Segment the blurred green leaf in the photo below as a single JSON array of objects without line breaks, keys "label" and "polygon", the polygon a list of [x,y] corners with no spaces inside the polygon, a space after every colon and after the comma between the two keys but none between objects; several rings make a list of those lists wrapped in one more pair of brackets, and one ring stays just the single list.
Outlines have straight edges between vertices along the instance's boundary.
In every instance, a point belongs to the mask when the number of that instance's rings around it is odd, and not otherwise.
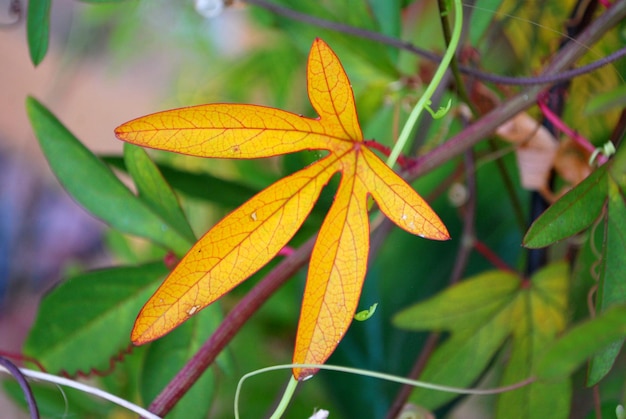
[{"label": "blurred green leaf", "polygon": [[[515,299],[520,286],[520,280],[516,275],[499,271],[494,271],[478,275],[462,282],[426,301],[403,311],[394,318],[394,325],[413,330],[433,329],[452,331],[453,335],[436,350],[420,376],[420,380],[437,383],[447,383],[456,386],[469,386],[476,381],[496,352],[510,333],[513,326],[511,322],[512,312],[511,301]],[[417,388],[412,392],[411,401],[429,409],[434,409],[455,398],[457,394]]]},{"label": "blurred green leaf", "polygon": [[[145,361],[146,366],[142,371],[140,390],[145,404],[150,403],[165,387],[184,366],[189,359],[194,356],[203,343],[208,339],[219,323],[222,318],[219,305],[211,305],[164,337],[150,344],[147,350]],[[201,419],[206,418],[211,407],[211,402],[214,389],[214,372],[208,369],[186,394],[181,399],[167,417],[173,419]],[[150,366],[159,366],[156,369]]]},{"label": "blurred green leaf", "polygon": [[536,366],[534,373],[538,379],[549,381],[562,379],[569,376],[577,370],[587,358],[611,344],[622,339],[626,336],[626,306],[620,305],[611,307],[597,317],[576,326],[552,345],[542,356]]},{"label": "blurred green leaf", "polygon": [[[557,263],[538,271],[525,286],[517,275],[503,272],[491,272],[478,275],[452,287],[432,298],[400,313],[394,320],[394,324],[414,330],[430,329],[451,331],[453,335],[434,352],[420,377],[424,381],[455,386],[468,386],[477,380],[508,336],[512,335],[510,358],[505,367],[501,385],[513,384],[529,377],[538,355],[565,328],[568,290],[567,264]],[[500,395],[498,403],[498,417],[509,418],[512,411],[516,412],[515,417],[526,418],[546,417],[548,406],[558,406],[550,417],[567,417],[570,394],[569,381],[556,384],[534,384]],[[453,399],[456,395],[415,388],[411,396],[411,402],[434,409]]]},{"label": "blurred green leaf", "polygon": [[70,195],[92,214],[123,232],[147,238],[168,248],[180,255],[184,254],[193,242],[183,237],[169,226],[155,213],[126,187],[102,162],[62,125],[55,116],[34,98],[29,97],[26,104],[28,115],[43,152],[57,178]]},{"label": "blurred green leaf", "polygon": [[[596,297],[596,312],[601,313],[613,305],[626,303],[626,256],[624,249],[626,249],[626,206],[624,201],[625,197],[612,176],[607,176],[608,182],[608,209],[605,220],[605,238],[602,249],[602,261]],[[592,358],[589,368],[587,382],[588,386],[596,384],[610,371],[623,345],[624,339],[613,343]]]},{"label": "blurred green leaf", "polygon": [[139,197],[157,214],[178,232],[183,237],[191,243],[195,242],[196,238],[180,206],[176,196],[146,152],[143,148],[125,142],[124,147],[124,157],[126,165],[134,181],[138,191]]},{"label": "blurred green leaf", "polygon": [[588,101],[583,112],[587,115],[592,116],[604,113],[612,110],[626,107],[626,84],[623,84],[615,88],[605,92],[593,95]]},{"label": "blurred green leaf", "polygon": [[[165,179],[175,190],[179,191],[187,196],[215,203],[223,206],[227,208],[234,208],[246,201],[260,191],[245,184],[220,178],[204,172],[195,172],[183,170],[161,163],[157,163],[157,167]],[[116,168],[124,171],[128,171],[123,159],[117,156],[104,156],[102,161]]]},{"label": "blurred green leaf", "polygon": [[[509,320],[513,322],[513,338],[511,344],[511,350],[500,385],[510,385],[528,378],[532,375],[534,367],[547,347],[565,330],[568,312],[569,277],[567,263],[562,262],[549,265],[534,274],[528,289],[521,292],[516,302],[517,313]],[[501,394],[498,398],[496,409],[496,417],[505,419],[514,417],[531,419],[545,417],[555,419],[568,417],[571,397],[571,384],[568,379],[553,383],[535,383]]]},{"label": "blurred green leaf", "polygon": [[469,26],[470,30],[469,35],[469,39],[472,46],[477,46],[479,42],[493,21],[494,17],[503,1],[504,0],[477,0],[472,8],[471,23]]},{"label": "blurred green leaf", "polygon": [[489,271],[463,281],[441,293],[425,301],[404,310],[396,315],[393,320],[394,325],[401,328],[411,330],[431,330],[461,332],[466,331],[471,327],[480,327],[480,324],[496,314],[515,297],[520,285],[519,277],[514,274],[501,271]]},{"label": "blurred green leaf", "polygon": [[31,0],[28,2],[27,21],[27,37],[31,61],[36,66],[41,62],[47,53],[49,41],[49,34],[50,16],[51,0]]},{"label": "blurred green leaf", "polygon": [[93,271],[70,278],[54,289],[42,300],[34,325],[27,339],[24,349],[25,353],[41,362],[49,371],[56,373],[63,371],[71,375],[92,370],[109,370],[112,359],[130,346],[130,332],[136,316],[142,306],[158,285],[160,280],[168,271],[161,261],[134,267],[120,267]]},{"label": "blurred green leaf", "polygon": [[[399,39],[401,38],[401,0],[390,0],[384,1],[368,0],[368,5],[372,12],[382,34]],[[394,62],[398,60],[399,51],[394,48],[389,48],[389,53]]]},{"label": "blurred green leaf", "polygon": [[547,246],[577,233],[588,227],[597,219],[604,204],[607,195],[606,168],[603,166],[596,170],[578,185],[567,193],[551,206],[537,219],[533,223],[523,239],[524,246],[531,248],[538,248]]}]

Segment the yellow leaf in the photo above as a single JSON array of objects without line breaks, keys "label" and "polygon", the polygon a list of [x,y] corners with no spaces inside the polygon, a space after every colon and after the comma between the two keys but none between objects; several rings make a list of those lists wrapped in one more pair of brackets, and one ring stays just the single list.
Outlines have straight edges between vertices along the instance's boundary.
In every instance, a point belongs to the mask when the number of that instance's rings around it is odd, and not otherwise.
[{"label": "yellow leaf", "polygon": [[[322,226],[312,254],[294,352],[294,363],[324,363],[338,345],[354,317],[366,272],[369,244],[368,195],[373,196],[383,213],[407,232],[437,240],[450,238],[445,226],[424,200],[399,176],[366,147],[358,121],[352,89],[339,60],[327,44],[317,38],[313,44],[309,57],[307,75],[309,99],[320,118],[312,119],[271,108],[252,105],[215,104],[165,111],[133,120],[115,129],[118,138],[138,145],[198,156],[222,158],[259,158],[310,149],[329,150],[329,155],[306,168],[277,182],[258,194],[219,222],[197,242],[141,310],[132,333],[134,344],[146,343],[163,335],[246,279],[268,262],[289,242],[311,210],[323,187],[337,171],[343,175],[333,204]],[[295,378],[302,380],[316,372],[309,369],[294,369]]]}]

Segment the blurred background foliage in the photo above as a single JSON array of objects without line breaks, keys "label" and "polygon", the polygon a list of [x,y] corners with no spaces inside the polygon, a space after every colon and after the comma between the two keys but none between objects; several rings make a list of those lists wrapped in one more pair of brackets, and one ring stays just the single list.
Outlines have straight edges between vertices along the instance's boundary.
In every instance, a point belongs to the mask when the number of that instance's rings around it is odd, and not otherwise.
[{"label": "blurred background foliage", "polygon": [[[52,29],[62,40],[63,67],[69,70],[79,61],[91,60],[115,77],[157,74],[159,98],[145,113],[167,108],[217,102],[256,103],[311,116],[313,112],[306,95],[305,62],[313,38],[322,37],[339,55],[354,88],[361,123],[366,136],[390,147],[436,66],[430,61],[381,43],[281,17],[263,9],[236,2],[213,20],[202,17],[192,3],[155,0],[71,3],[71,25]],[[409,306],[433,296],[449,286],[461,243],[458,239],[443,243],[425,241],[385,224],[373,234],[371,262],[360,303],[362,309],[378,302],[378,310],[370,320],[354,323],[328,363],[407,375],[430,334],[394,328],[391,317]],[[575,0],[542,3],[508,0],[480,0],[466,8],[465,52],[473,57],[465,61],[489,72],[511,76],[535,74],[559,47]],[[231,417],[235,385],[242,374],[258,368],[290,361],[306,273],[300,272],[269,300],[234,339],[218,362],[171,417]],[[262,160],[240,161],[210,160],[150,151],[150,155],[178,195],[196,237],[263,187],[321,157],[315,151]],[[520,244],[527,227],[531,193],[520,186],[517,164],[511,146],[496,139],[497,151],[483,143],[475,148],[477,184],[475,230],[477,238],[514,269],[524,272],[527,254]],[[272,268],[272,263],[221,300],[214,310],[207,310],[203,323],[186,325],[159,341],[124,356],[111,373],[97,380],[109,391],[145,405],[149,403],[217,325],[222,312],[226,312]],[[433,1],[373,0],[303,0],[274,2],[309,15],[400,38],[426,50],[441,53],[444,49],[437,4]],[[301,387],[289,409],[289,417],[309,417],[317,407],[330,410],[332,418],[385,417],[400,388],[398,384],[339,373],[324,372]],[[623,85],[626,63],[622,60],[573,81],[562,118],[595,144],[605,143],[621,111],[615,108],[589,119],[585,104],[597,95]],[[467,179],[457,170],[463,157],[456,158],[413,183],[445,222],[453,238],[462,237],[464,204],[453,194]],[[80,417],[125,417],[121,411],[69,390],[66,401],[56,388],[37,384],[37,399],[44,414],[52,418],[62,414]],[[240,404],[245,417],[267,416],[281,396],[287,373],[272,373],[246,381]],[[103,234],[111,265],[145,265],[166,256],[163,248],[109,229]],[[464,128],[455,110],[440,120],[429,122],[428,130],[418,130],[409,153],[422,154]],[[585,318],[589,267],[596,261],[588,245],[582,250],[572,279],[571,319]],[[438,407],[437,417],[489,417],[496,396],[457,398]],[[626,23],[622,23],[591,48],[580,63],[591,62],[626,43]],[[293,243],[296,247],[317,231],[334,195],[332,182]],[[484,257],[472,251],[463,272],[464,279],[494,268]],[[610,399],[621,399],[623,361],[619,358],[617,371],[604,382]],[[507,353],[503,350],[478,379],[495,386]],[[486,86],[495,106],[520,90],[515,86]],[[124,162],[120,154],[108,153],[100,157],[126,179]],[[573,417],[584,417],[590,410],[590,392],[574,395],[580,410]],[[45,348],[36,348],[32,334],[27,344],[32,356],[45,356]],[[511,179],[513,191],[504,183],[497,161],[501,161]],[[554,260],[560,259],[567,247],[560,245],[551,249]],[[7,383],[5,389],[19,399],[18,388]],[[454,91],[443,94],[442,104],[450,97],[458,105]],[[71,275],[85,277],[82,267],[76,267]],[[515,216],[515,205],[522,209],[522,220]]]}]

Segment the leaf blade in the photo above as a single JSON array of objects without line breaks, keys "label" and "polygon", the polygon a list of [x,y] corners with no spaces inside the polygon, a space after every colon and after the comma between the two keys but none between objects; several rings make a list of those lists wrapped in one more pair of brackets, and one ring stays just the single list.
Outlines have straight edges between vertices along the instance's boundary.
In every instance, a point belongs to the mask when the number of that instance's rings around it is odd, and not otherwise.
[{"label": "leaf blade", "polygon": [[[293,363],[324,363],[340,342],[355,314],[365,276],[369,246],[369,222],[367,214],[367,187],[352,173],[348,172],[349,168],[344,168],[342,181],[332,206],[322,226],[312,254],[303,300],[293,359]],[[317,372],[308,368],[294,368],[294,377],[299,380],[303,380]],[[355,156],[351,154],[353,161],[343,162],[344,166],[355,166]]]},{"label": "leaf blade", "polygon": [[177,197],[156,166],[149,157],[144,149],[126,142],[124,145],[124,157],[126,166],[137,188],[139,196],[147,205],[182,236],[191,243],[195,242],[196,238],[178,201]]},{"label": "leaf blade", "polygon": [[523,245],[530,248],[537,248],[544,247],[575,234],[589,226],[598,216],[603,205],[607,194],[606,183],[606,168],[603,166],[595,171],[573,189],[567,193],[551,206],[533,223],[523,239]]},{"label": "leaf blade", "polygon": [[115,135],[121,140],[142,146],[202,157],[244,159],[268,157],[310,149],[328,149],[328,137],[333,138],[333,133],[327,131],[325,127],[319,120],[303,117],[286,111],[255,105],[225,104],[208,104],[154,113],[128,122],[116,128]]},{"label": "leaf blade", "polygon": [[147,238],[175,251],[179,254],[184,254],[191,244],[170,227],[145,205],[89,150],[43,105],[34,98],[28,97],[26,104],[28,115],[43,152],[52,170],[62,185],[75,200],[92,214],[120,231]]},{"label": "leaf blade", "polygon": [[65,371],[71,375],[81,371],[85,372],[95,369],[103,371],[109,368],[111,359],[117,355],[130,344],[128,337],[132,324],[132,318],[143,302],[156,288],[158,278],[166,274],[167,270],[161,261],[132,267],[120,267],[93,271],[73,277],[61,284],[43,299],[32,330],[25,344],[25,352],[37,359],[49,370],[56,372]]},{"label": "leaf blade", "polygon": [[371,185],[369,190],[383,213],[397,225],[408,232],[424,238],[436,240],[449,240],[450,236],[443,222],[421,196],[399,176],[379,159],[374,153],[367,149],[362,149],[363,161],[369,170],[361,170],[359,175],[365,177],[364,181]]},{"label": "leaf blade", "polygon": [[[626,303],[626,275],[624,271],[626,260],[623,250],[626,246],[626,207],[623,194],[612,174],[607,176],[608,186],[608,206],[605,218],[605,239],[603,243],[600,276],[598,280],[598,288],[596,296],[596,312],[601,313],[614,305]],[[624,339],[620,339],[598,353],[591,359],[588,371],[587,385],[591,386],[599,382],[611,369],[624,343]]]},{"label": "leaf blade", "polygon": [[317,38],[312,45],[307,68],[307,82],[308,92],[311,103],[323,122],[325,127],[339,138],[356,142],[363,142],[363,137],[357,115],[353,92],[350,86],[350,82],[339,59],[326,43]]},{"label": "leaf blade", "polygon": [[135,344],[144,344],[163,335],[220,297],[262,267],[284,247],[304,221],[322,189],[337,169],[336,160],[330,156],[309,167],[277,182],[256,195],[217,224],[195,244],[162,285],[148,301],[138,316],[131,338]]},{"label": "leaf blade", "polygon": [[33,0],[28,2],[27,23],[27,37],[31,61],[35,66],[39,65],[44,58],[48,50],[51,0]]}]

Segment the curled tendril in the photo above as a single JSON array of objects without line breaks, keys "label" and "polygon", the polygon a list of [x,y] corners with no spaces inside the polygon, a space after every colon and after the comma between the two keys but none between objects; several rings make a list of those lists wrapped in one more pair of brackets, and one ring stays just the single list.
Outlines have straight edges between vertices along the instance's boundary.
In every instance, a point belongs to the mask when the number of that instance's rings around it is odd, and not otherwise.
[{"label": "curled tendril", "polygon": [[425,109],[429,112],[433,119],[440,119],[447,114],[451,107],[452,102],[449,98],[447,105],[444,107],[439,107],[436,112],[430,107],[431,103],[431,101],[425,105]]},{"label": "curled tendril", "polygon": [[592,165],[598,156],[601,155],[605,156],[607,158],[611,157],[617,151],[614,145],[611,141],[607,141],[605,144],[600,147],[594,149],[589,159],[589,164]]}]

